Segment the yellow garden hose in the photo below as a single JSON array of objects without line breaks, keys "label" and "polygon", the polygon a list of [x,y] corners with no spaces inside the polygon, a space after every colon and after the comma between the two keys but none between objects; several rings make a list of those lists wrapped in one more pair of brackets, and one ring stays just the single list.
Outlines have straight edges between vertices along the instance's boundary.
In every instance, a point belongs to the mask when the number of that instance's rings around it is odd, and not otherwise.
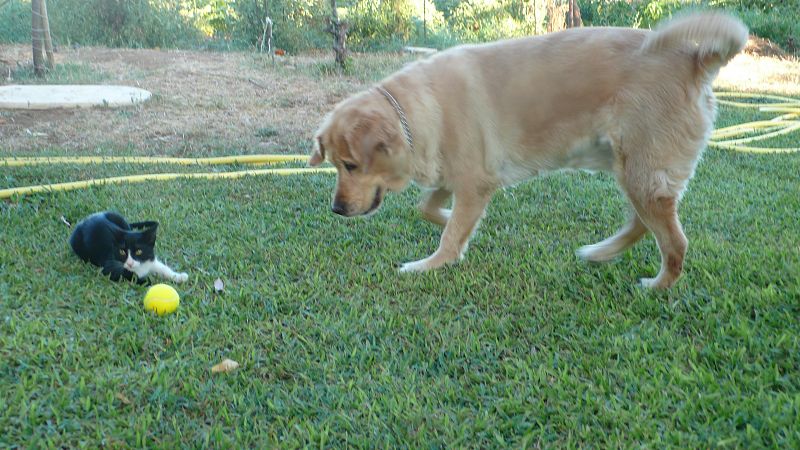
[{"label": "yellow garden hose", "polygon": [[[788,104],[798,105],[800,101],[793,98],[774,95],[737,92],[715,92],[715,96],[718,98],[751,98],[775,100],[779,102],[784,102]],[[754,103],[736,102],[729,100],[723,100],[719,99],[717,103],[743,107],[758,107],[762,104]]]},{"label": "yellow garden hose", "polygon": [[[793,124],[774,131],[769,131],[757,136],[748,137],[744,138],[732,139],[720,142],[719,143],[730,145],[734,146],[742,143],[751,142],[756,140],[760,140],[769,138],[781,135],[790,133],[800,129],[800,121]],[[772,128],[768,129],[772,130]]]},{"label": "yellow garden hose", "polygon": [[[763,120],[740,124],[715,130],[712,134],[708,146],[712,147],[749,153],[771,154],[800,152],[800,147],[781,148],[757,147],[742,144],[753,142],[791,133],[800,130],[800,100],[782,96],[746,93],[720,92],[715,95],[720,98],[717,103],[740,108],[756,108],[761,112],[784,113],[769,120]],[[753,103],[724,100],[727,98],[753,98],[774,100],[774,103]],[[760,133],[753,136],[754,133]]]},{"label": "yellow garden hose", "polygon": [[0,166],[24,166],[46,164],[99,164],[114,163],[137,164],[165,164],[188,165],[210,165],[233,164],[269,164],[287,162],[304,162],[308,160],[308,155],[241,155],[239,156],[193,158],[161,157],[120,157],[106,156],[74,157],[70,156],[64,157],[55,156],[37,157],[14,157],[0,158]]},{"label": "yellow garden hose", "polygon": [[762,121],[764,122],[754,122],[742,124],[715,130],[712,134],[712,140],[718,139],[717,140],[749,133],[755,133],[756,131],[760,131],[764,133],[770,133],[797,124],[797,121],[782,122]]},{"label": "yellow garden hose", "polygon": [[267,174],[278,175],[308,174],[317,173],[330,173],[335,172],[335,168],[283,168],[279,169],[271,169],[249,170],[231,172],[209,173],[167,173],[114,177],[81,181],[13,188],[0,190],[0,199],[6,199],[16,195],[25,195],[58,191],[67,191],[99,185],[127,183],[139,183],[149,181],[162,181],[180,179],[232,179],[247,176],[263,175]]}]

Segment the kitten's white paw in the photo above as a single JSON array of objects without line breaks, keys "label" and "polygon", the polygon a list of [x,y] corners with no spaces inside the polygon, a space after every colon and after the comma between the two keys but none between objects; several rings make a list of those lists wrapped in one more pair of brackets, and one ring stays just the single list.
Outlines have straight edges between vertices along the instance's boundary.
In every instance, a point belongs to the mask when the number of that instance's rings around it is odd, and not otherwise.
[{"label": "kitten's white paw", "polygon": [[186,273],[178,273],[173,277],[173,281],[178,283],[182,283],[187,281],[188,279],[188,274]]}]

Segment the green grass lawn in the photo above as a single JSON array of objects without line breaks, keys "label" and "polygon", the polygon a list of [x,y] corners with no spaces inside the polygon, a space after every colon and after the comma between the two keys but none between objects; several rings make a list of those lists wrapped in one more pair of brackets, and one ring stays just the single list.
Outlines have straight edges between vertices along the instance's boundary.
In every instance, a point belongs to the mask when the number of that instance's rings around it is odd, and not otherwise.
[{"label": "green grass lawn", "polygon": [[[259,177],[233,181],[189,181],[113,186],[0,201],[0,447],[237,447],[497,447],[798,448],[800,437],[800,154],[759,156],[708,149],[680,209],[689,244],[684,278],[668,292],[651,292],[635,287],[639,277],[655,275],[661,260],[653,238],[648,237],[611,265],[588,265],[573,255],[576,248],[609,236],[625,219],[624,203],[611,176],[568,172],[538,179],[498,192],[462,264],[422,275],[397,274],[395,264],[426,257],[436,248],[441,230],[421,219],[415,209],[417,188],[389,197],[381,211],[369,220],[344,220],[328,211],[334,176]],[[144,287],[108,281],[71,254],[62,215],[73,222],[103,208],[119,210],[131,220],[159,220],[158,256],[177,270],[190,272],[190,282],[179,287],[183,302],[176,314],[160,318],[143,311]],[[0,188],[180,168],[47,166],[23,169],[0,168]],[[722,108],[719,127],[755,119],[758,114]],[[209,368],[226,357],[240,362],[240,370],[212,376]],[[225,282],[225,293],[215,296],[212,285],[217,276]],[[777,145],[796,146],[796,135],[782,137]]]}]

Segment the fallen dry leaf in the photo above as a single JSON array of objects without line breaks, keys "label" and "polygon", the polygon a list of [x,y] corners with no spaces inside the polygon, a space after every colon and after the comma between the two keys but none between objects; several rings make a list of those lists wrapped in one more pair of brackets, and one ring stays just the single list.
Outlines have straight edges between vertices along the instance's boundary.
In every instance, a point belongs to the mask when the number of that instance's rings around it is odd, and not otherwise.
[{"label": "fallen dry leaf", "polygon": [[230,359],[225,359],[220,363],[212,367],[211,370],[212,373],[229,372],[233,371],[239,367],[239,363]]},{"label": "fallen dry leaf", "polygon": [[119,392],[115,394],[115,397],[119,400],[124,404],[126,405],[130,405],[132,403],[131,400],[124,394]]},{"label": "fallen dry leaf", "polygon": [[220,278],[217,278],[214,282],[214,289],[215,293],[219,293],[223,291],[224,289],[224,284]]},{"label": "fallen dry leaf", "polygon": [[65,219],[64,215],[60,216],[60,219],[66,226],[71,227],[71,223]]}]

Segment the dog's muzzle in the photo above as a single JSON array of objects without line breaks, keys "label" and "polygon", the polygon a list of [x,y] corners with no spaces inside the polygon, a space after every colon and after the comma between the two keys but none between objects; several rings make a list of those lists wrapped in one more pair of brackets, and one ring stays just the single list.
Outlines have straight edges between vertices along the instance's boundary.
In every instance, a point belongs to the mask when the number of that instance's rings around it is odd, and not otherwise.
[{"label": "dog's muzzle", "polygon": [[376,211],[382,202],[383,189],[379,187],[376,189],[376,193],[370,206],[367,210],[359,213],[353,213],[345,202],[340,201],[339,199],[335,199],[331,208],[332,212],[338,215],[349,217],[356,215],[368,215]]},{"label": "dog's muzzle", "polygon": [[347,208],[345,204],[338,201],[335,201],[332,206],[332,212],[338,215],[345,216],[347,216]]}]

